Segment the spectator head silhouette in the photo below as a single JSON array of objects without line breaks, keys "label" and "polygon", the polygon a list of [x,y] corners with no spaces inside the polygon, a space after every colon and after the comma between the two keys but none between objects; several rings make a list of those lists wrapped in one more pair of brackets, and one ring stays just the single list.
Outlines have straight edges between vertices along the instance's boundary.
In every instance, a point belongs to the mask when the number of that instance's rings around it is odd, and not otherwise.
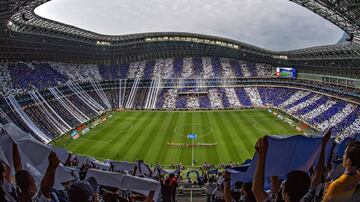
[{"label": "spectator head silhouette", "polygon": [[343,167],[348,168],[352,168],[356,170],[360,170],[360,157],[359,159],[360,153],[360,142],[356,141],[352,141],[354,142],[350,142],[346,148],[343,158]]},{"label": "spectator head silhouette", "polygon": [[71,185],[68,191],[69,201],[72,202],[76,202],[80,201],[85,202],[97,201],[96,197],[97,189],[98,184],[97,183],[96,179],[92,177],[91,177],[87,179],[87,180],[75,182],[75,183]]},{"label": "spectator head silhouette", "polygon": [[285,201],[289,201],[294,202],[299,201],[308,191],[310,187],[311,181],[310,177],[306,172],[295,170],[296,171],[292,171],[287,174],[287,178],[283,183],[282,196]]},{"label": "spectator head silhouette", "polygon": [[37,190],[36,184],[34,179],[32,175],[26,170],[20,170],[16,172],[15,177],[16,183],[18,187],[20,192],[21,192],[22,200],[30,199],[31,198],[36,194]]}]

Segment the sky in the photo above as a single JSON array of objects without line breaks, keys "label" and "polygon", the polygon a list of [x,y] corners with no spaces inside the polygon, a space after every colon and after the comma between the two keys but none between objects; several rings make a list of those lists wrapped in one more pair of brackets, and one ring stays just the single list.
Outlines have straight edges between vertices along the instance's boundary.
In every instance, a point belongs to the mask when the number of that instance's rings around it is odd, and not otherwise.
[{"label": "sky", "polygon": [[35,13],[40,16],[101,34],[114,35],[154,32],[187,32],[217,36],[236,40],[271,50],[289,50],[337,43],[343,34],[341,29],[321,17],[302,7],[287,0],[53,0],[35,9]]}]

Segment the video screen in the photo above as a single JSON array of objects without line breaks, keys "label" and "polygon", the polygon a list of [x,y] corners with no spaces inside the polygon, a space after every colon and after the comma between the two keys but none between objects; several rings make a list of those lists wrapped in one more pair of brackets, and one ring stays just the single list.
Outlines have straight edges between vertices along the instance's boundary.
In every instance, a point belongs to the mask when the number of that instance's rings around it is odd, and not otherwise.
[{"label": "video screen", "polygon": [[283,67],[277,67],[276,70],[276,77],[283,78],[296,78],[297,74],[296,70],[295,68]]}]

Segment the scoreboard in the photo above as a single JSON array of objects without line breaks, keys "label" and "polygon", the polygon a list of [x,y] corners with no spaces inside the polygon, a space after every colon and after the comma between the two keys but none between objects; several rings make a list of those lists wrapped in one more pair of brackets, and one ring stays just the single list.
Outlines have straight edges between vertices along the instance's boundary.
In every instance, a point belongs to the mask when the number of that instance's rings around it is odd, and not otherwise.
[{"label": "scoreboard", "polygon": [[294,78],[294,80],[297,76],[297,72],[295,68],[283,67],[277,67],[276,70],[276,77],[283,78]]}]

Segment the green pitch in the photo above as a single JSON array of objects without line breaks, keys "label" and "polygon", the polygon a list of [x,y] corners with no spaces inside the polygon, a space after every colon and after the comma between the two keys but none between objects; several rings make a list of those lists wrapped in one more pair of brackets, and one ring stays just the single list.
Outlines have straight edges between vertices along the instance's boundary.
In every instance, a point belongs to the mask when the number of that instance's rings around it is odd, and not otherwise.
[{"label": "green pitch", "polygon": [[[275,135],[288,134],[301,134],[296,129],[276,118],[266,110],[260,109],[255,109],[251,110],[225,111],[172,112],[158,111],[153,112],[147,111],[133,111],[115,112],[112,117],[85,135],[76,140],[71,140],[67,137],[60,138],[53,144],[64,147],[68,150],[80,154],[92,156],[101,159],[108,159],[132,161],[142,159],[147,162],[158,163],[165,165],[175,164],[180,162],[185,165],[192,165],[192,158],[199,164],[206,162],[214,164],[218,164],[228,162],[241,162],[253,156],[255,143],[258,138],[267,134]],[[192,140],[188,139],[189,133],[193,133],[197,135],[197,140]],[[193,144],[214,144],[211,146],[202,146],[192,147],[188,145]]]}]

